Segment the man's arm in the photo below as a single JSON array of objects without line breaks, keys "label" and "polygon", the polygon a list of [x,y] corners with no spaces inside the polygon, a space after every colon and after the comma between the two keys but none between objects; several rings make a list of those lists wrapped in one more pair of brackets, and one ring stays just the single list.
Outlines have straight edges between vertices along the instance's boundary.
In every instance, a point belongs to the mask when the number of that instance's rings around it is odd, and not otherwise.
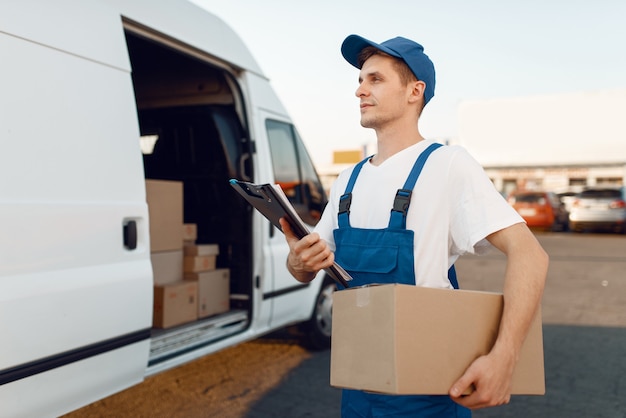
[{"label": "man's arm", "polygon": [[299,281],[305,283],[312,281],[318,272],[323,269],[332,266],[334,259],[334,254],[324,240],[321,240],[319,234],[315,233],[311,233],[299,240],[292,231],[287,221],[280,219],[280,224],[290,249],[287,259],[287,267],[289,272]]},{"label": "man's arm", "polygon": [[[548,256],[526,225],[520,223],[494,233],[487,237],[489,242],[504,253],[507,257],[504,287],[504,307],[497,339],[490,353],[475,360],[461,377],[455,382],[450,390],[450,396],[458,403],[472,409],[480,408],[508,403],[510,399],[512,374],[519,357],[520,350],[541,300],[545,283],[549,261]],[[468,396],[461,395],[473,386],[474,391]]]}]

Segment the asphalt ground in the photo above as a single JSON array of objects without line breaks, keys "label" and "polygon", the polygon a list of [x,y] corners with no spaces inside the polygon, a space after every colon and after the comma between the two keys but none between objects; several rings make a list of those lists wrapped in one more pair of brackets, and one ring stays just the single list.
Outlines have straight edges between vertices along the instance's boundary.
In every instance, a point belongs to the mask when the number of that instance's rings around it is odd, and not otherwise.
[{"label": "asphalt ground", "polygon": [[[542,396],[513,396],[509,405],[475,411],[474,418],[520,418],[545,417],[626,418],[626,236],[608,234],[538,233],[538,238],[552,258],[542,305],[546,394]],[[285,329],[265,337],[230,348],[161,374],[148,378],[144,383],[77,411],[66,417],[227,417],[240,418],[309,417],[339,417],[340,390],[329,386],[330,351],[309,352],[299,344],[297,337]],[[466,289],[500,291],[505,262],[501,255],[495,254],[482,257],[465,257],[457,263],[460,285]]]}]

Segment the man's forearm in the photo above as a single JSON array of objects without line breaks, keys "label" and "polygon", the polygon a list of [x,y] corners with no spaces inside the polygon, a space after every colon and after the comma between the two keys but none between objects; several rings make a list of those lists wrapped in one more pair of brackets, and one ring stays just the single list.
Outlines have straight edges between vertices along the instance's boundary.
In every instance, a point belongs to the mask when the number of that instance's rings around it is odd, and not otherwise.
[{"label": "man's forearm", "polygon": [[515,243],[505,249],[507,256],[507,264],[504,287],[504,306],[498,338],[494,347],[496,351],[502,349],[514,355],[516,360],[529,328],[542,298],[549,261],[548,256],[532,233],[516,235]]}]

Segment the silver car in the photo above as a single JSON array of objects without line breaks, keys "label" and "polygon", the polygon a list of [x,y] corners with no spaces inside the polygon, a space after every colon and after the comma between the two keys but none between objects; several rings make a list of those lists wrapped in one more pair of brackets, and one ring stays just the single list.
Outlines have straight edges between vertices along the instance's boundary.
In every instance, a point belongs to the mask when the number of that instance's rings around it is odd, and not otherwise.
[{"label": "silver car", "polygon": [[571,230],[579,232],[586,230],[606,229],[622,233],[626,233],[626,200],[624,187],[620,188],[592,188],[585,190],[577,195],[572,205],[569,217],[570,225]]}]

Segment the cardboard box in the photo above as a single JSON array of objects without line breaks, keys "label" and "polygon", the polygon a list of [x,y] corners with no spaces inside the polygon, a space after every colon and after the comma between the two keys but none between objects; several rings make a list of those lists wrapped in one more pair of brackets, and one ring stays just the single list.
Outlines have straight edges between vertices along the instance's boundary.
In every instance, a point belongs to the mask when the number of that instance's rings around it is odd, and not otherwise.
[{"label": "cardboard box", "polygon": [[230,269],[218,269],[212,271],[197,273],[185,273],[184,279],[197,282],[198,286],[198,317],[201,318],[226,312],[230,309]]},{"label": "cardboard box", "polygon": [[219,248],[218,244],[186,244],[184,247],[184,252],[185,256],[217,256],[219,253]]},{"label": "cardboard box", "polygon": [[197,225],[192,223],[187,223],[183,225],[183,241],[194,242],[196,241],[197,237]]},{"label": "cardboard box", "polygon": [[205,271],[215,270],[216,266],[216,256],[184,256],[184,272],[189,273],[193,273]]},{"label": "cardboard box", "polygon": [[167,328],[193,321],[197,319],[197,296],[198,286],[196,282],[183,280],[178,282],[154,286],[154,294],[153,327],[160,328]]},{"label": "cardboard box", "polygon": [[[334,293],[332,319],[331,386],[392,394],[447,394],[454,381],[459,378],[474,359],[489,352],[497,336],[503,304],[502,294],[484,292],[427,288],[407,285],[392,284],[343,290]],[[513,394],[545,394],[541,316],[539,311],[533,321],[514,373],[512,386]]]},{"label": "cardboard box", "polygon": [[148,205],[150,228],[149,226],[151,252],[168,251],[182,249],[183,245],[183,182],[156,180],[146,180],[146,198]]},{"label": "cardboard box", "polygon": [[153,272],[153,282],[157,285],[161,285],[175,282],[183,280],[183,261],[184,259],[183,250],[176,250],[174,251],[167,251],[152,253],[150,254]]}]

